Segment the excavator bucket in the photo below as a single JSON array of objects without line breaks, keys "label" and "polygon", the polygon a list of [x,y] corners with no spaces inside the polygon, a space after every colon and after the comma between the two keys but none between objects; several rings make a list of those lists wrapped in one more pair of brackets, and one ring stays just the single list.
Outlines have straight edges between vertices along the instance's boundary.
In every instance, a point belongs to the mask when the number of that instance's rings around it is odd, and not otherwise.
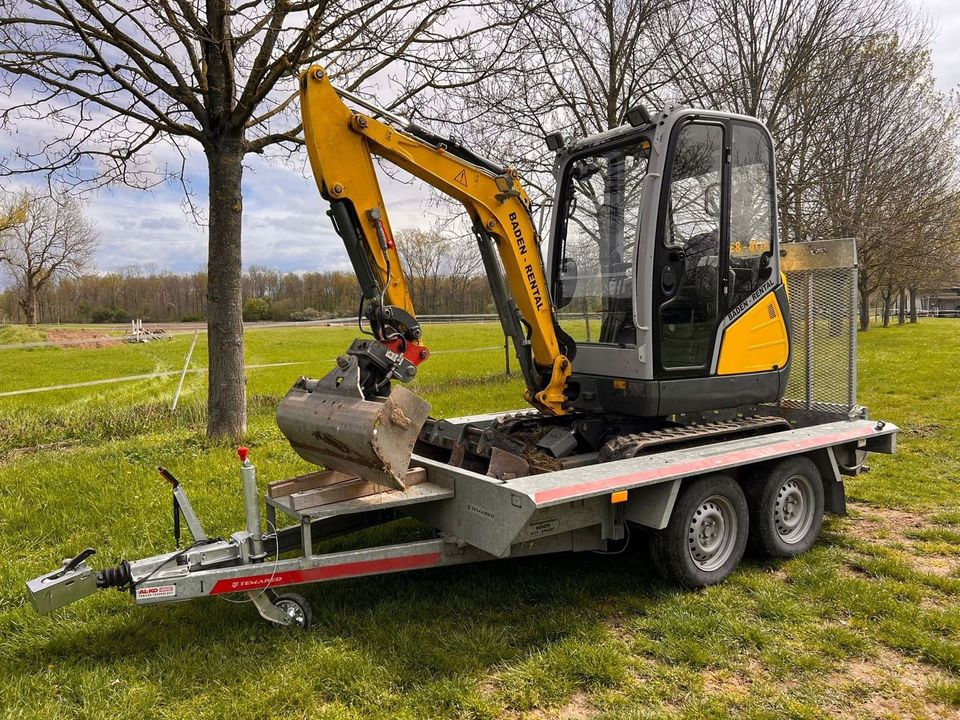
[{"label": "excavator bucket", "polygon": [[416,439],[430,412],[430,405],[420,397],[400,386],[394,387],[389,397],[366,401],[360,388],[357,359],[350,355],[345,368],[338,367],[320,380],[300,378],[277,407],[277,424],[298,454],[307,461],[331,469],[356,475],[368,481],[394,489],[405,489],[403,478],[408,468]]}]

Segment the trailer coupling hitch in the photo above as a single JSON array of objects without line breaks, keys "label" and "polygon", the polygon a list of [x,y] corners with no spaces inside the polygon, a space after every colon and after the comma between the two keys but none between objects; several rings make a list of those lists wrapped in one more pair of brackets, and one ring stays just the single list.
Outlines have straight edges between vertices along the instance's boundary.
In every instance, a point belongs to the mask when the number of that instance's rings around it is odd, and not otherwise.
[{"label": "trailer coupling hitch", "polygon": [[97,574],[85,561],[96,552],[93,548],[87,548],[73,558],[64,560],[60,569],[27,581],[28,597],[35,610],[40,614],[45,614],[94,593],[99,589]]},{"label": "trailer coupling hitch", "polygon": [[96,572],[85,561],[97,552],[92,548],[86,548],[73,558],[64,560],[60,569],[27,581],[28,597],[35,610],[40,614],[46,614],[87,596],[101,589],[114,588],[123,591],[130,588],[133,580],[130,563],[124,560],[119,565]]},{"label": "trailer coupling hitch", "polygon": [[[74,557],[64,560],[60,568],[27,582],[28,599],[39,614],[46,614],[103,589],[114,588],[121,591],[134,590],[134,569],[130,562],[123,560],[117,565],[97,572],[85,562],[97,552],[94,548],[86,548]],[[195,541],[191,546],[165,557],[164,564],[185,554],[190,548],[213,542],[207,536],[183,488],[177,478],[164,467],[157,468],[161,476],[172,487],[174,520],[174,539],[178,550],[181,544],[180,520],[184,520]],[[136,561],[141,570],[153,568],[153,563],[141,568],[143,561]]]}]

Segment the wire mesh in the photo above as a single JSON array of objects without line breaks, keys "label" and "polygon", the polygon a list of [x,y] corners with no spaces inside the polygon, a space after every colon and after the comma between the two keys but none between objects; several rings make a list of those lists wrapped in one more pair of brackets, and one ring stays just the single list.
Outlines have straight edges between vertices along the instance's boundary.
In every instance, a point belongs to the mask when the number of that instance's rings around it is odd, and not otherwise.
[{"label": "wire mesh", "polygon": [[797,270],[786,273],[789,292],[792,332],[792,362],[788,386],[781,405],[811,410],[846,413],[856,405],[856,336],[857,302],[855,267],[834,267],[822,269]]}]

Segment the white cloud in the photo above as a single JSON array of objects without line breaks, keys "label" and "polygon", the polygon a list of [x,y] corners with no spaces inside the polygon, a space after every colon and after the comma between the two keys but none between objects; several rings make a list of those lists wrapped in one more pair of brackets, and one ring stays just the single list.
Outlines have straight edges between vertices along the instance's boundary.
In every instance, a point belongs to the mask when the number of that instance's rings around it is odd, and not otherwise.
[{"label": "white cloud", "polygon": [[[328,205],[320,195],[313,178],[291,167],[270,164],[261,158],[255,157],[247,159],[244,176],[243,256],[245,266],[262,265],[287,271],[306,271],[350,268],[346,252],[327,215]],[[179,186],[164,186],[147,191],[118,187],[102,191],[87,200],[87,210],[99,230],[101,241],[96,263],[101,270],[113,270],[125,266],[151,264],[177,272],[189,272],[206,266],[207,227],[187,213]],[[436,213],[430,209],[430,189],[419,181],[399,182],[381,173],[382,188],[394,230],[416,227],[427,228],[435,221]],[[194,158],[189,176],[200,212],[206,213],[206,180]]]}]

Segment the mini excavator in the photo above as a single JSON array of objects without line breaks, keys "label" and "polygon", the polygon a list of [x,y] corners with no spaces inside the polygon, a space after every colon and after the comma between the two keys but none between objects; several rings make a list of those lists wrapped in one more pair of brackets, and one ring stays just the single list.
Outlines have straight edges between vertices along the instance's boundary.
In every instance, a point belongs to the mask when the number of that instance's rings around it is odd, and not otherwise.
[{"label": "mini excavator", "polygon": [[[779,400],[786,388],[791,356],[787,287],[780,272],[773,142],[762,122],[748,116],[672,106],[653,116],[640,105],[628,111],[624,126],[571,142],[554,133],[545,140],[555,158],[556,191],[546,255],[518,172],[336,87],[322,67],[313,66],[301,74],[300,96],[306,145],[316,182],[359,281],[365,337],[355,340],[331,372],[320,380],[300,378],[278,407],[278,425],[301,458],[399,490],[413,452],[496,477],[509,465],[511,477],[555,468],[551,461],[574,453],[597,462],[631,456],[661,437],[676,443],[676,417]],[[404,387],[428,356],[374,167],[376,155],[462,203],[470,219],[499,321],[514,347],[533,412],[520,413],[483,430],[477,438],[445,437],[443,421],[429,418],[430,404]],[[762,430],[763,418],[705,425],[704,432],[721,440]],[[683,438],[696,441],[696,424],[684,423]]]}]

